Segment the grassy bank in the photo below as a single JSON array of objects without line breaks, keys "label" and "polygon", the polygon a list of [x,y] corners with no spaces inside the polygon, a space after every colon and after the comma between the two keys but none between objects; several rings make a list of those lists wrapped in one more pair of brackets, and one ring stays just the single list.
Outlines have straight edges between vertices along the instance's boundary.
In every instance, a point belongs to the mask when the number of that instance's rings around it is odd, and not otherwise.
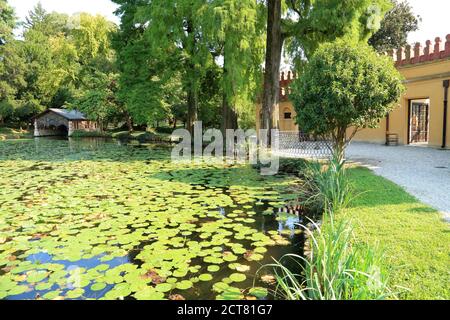
[{"label": "grassy bank", "polygon": [[7,127],[0,127],[0,140],[20,139],[25,139],[30,138],[33,136],[32,135],[29,131],[25,130],[15,129]]},{"label": "grassy bank", "polygon": [[[450,232],[448,224],[442,221],[441,215],[435,210],[423,204],[395,184],[381,177],[374,175],[370,170],[363,168],[353,168],[349,170],[350,178],[358,193],[362,193],[353,202],[346,215],[352,219],[357,242],[372,244],[379,244],[386,252],[386,263],[391,270],[390,286],[397,291],[399,299],[450,299],[450,275],[449,271],[450,261]],[[399,289],[405,286],[409,291]]]}]

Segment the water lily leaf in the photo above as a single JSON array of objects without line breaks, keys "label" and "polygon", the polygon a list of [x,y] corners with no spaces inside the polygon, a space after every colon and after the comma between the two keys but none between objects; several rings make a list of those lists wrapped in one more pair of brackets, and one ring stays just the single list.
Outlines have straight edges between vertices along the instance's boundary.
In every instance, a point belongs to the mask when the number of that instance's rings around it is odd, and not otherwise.
[{"label": "water lily leaf", "polygon": [[44,282],[37,284],[35,287],[36,290],[40,291],[44,291],[48,290],[52,288],[54,284],[50,282]]},{"label": "water lily leaf", "polygon": [[198,277],[199,279],[199,280],[204,282],[211,281],[213,278],[214,277],[210,274],[202,274]]},{"label": "water lily leaf", "polygon": [[156,291],[164,293],[171,291],[173,287],[172,284],[167,283],[164,283],[156,285],[155,290],[156,288]]},{"label": "water lily leaf", "polygon": [[48,272],[44,271],[29,271],[31,272],[27,273],[27,282],[32,283],[36,283],[41,281],[47,278],[48,276]]},{"label": "water lily leaf", "polygon": [[19,295],[20,295],[28,291],[29,289],[30,288],[24,285],[19,285],[17,286],[16,286],[10,290],[9,289],[8,295],[12,296]]},{"label": "water lily leaf", "polygon": [[240,273],[235,273],[231,275],[230,276],[229,278],[234,282],[241,282],[245,281],[247,277],[244,274]]},{"label": "water lily leaf", "polygon": [[47,300],[52,300],[59,296],[61,293],[61,291],[59,290],[54,290],[56,291],[52,291],[47,293],[42,297]]},{"label": "water lily leaf", "polygon": [[156,291],[155,289],[151,287],[148,287],[143,290],[135,293],[134,296],[137,300],[160,300],[164,299],[164,293]]},{"label": "water lily leaf", "polygon": [[207,270],[210,272],[218,272],[220,270],[220,266],[215,265],[212,265],[208,266]]},{"label": "water lily leaf", "polygon": [[192,288],[193,284],[191,281],[187,280],[182,280],[184,281],[179,282],[176,284],[176,288],[180,290],[186,290]]},{"label": "water lily leaf", "polygon": [[254,296],[259,299],[263,299],[263,298],[267,297],[268,293],[268,290],[265,288],[260,287],[256,287],[249,290],[249,294]]},{"label": "water lily leaf", "polygon": [[76,299],[81,297],[84,293],[84,289],[80,288],[76,288],[78,289],[71,290],[66,293],[66,297],[70,299]]},{"label": "water lily leaf", "polygon": [[101,291],[106,288],[107,284],[105,283],[96,283],[94,284],[89,288],[93,291]]}]

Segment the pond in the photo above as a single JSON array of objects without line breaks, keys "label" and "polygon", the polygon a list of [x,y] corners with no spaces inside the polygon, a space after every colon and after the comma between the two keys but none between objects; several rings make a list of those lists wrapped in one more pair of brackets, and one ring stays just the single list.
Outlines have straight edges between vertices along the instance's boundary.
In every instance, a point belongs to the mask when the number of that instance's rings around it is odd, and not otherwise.
[{"label": "pond", "polygon": [[295,198],[296,178],[284,176],[264,177],[248,165],[227,165],[207,159],[199,163],[171,163],[169,147],[150,145],[128,145],[102,139],[64,140],[39,138],[32,140],[0,141],[0,299],[173,299],[271,299],[273,286],[261,280],[261,276],[270,273],[271,269],[258,269],[287,253],[301,254],[303,247],[303,236],[297,224],[303,221],[297,216],[280,213],[280,209]]}]

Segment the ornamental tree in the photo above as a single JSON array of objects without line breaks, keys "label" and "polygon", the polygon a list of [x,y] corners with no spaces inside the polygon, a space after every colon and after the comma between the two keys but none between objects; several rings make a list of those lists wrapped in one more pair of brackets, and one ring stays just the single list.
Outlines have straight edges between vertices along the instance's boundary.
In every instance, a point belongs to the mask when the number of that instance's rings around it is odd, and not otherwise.
[{"label": "ornamental tree", "polygon": [[293,84],[291,97],[297,113],[297,123],[302,131],[331,140],[334,153],[338,160],[343,161],[345,148],[359,130],[366,128],[375,128],[379,125],[379,121],[395,108],[404,89],[401,76],[394,66],[393,61],[387,57],[378,55],[372,48],[365,44],[351,44],[340,40],[335,42],[321,45],[308,64],[300,78]]}]

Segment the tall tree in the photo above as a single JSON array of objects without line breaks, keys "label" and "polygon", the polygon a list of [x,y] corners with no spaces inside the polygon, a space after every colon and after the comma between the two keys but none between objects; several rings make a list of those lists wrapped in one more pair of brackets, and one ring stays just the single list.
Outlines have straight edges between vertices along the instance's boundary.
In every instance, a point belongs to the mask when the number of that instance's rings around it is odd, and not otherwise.
[{"label": "tall tree", "polygon": [[16,20],[13,9],[10,5],[9,7],[7,0],[0,0],[0,45],[2,45],[6,43],[7,39],[11,38],[12,34],[12,32],[16,24]]},{"label": "tall tree", "polygon": [[[155,58],[151,49],[151,43],[145,33],[147,28],[146,17],[141,17],[140,9],[148,4],[148,0],[113,0],[120,5],[116,13],[121,19],[120,29],[114,34],[113,44],[117,57],[117,67],[120,74],[119,81],[118,99],[123,103],[128,115],[128,126],[131,131],[133,122],[138,125],[146,125],[164,119],[168,110],[170,116],[171,111],[166,109],[165,97],[171,96],[165,93],[167,89],[175,87],[180,83],[180,74],[168,68],[177,62],[177,56],[173,56],[173,64],[170,55],[159,61]],[[181,105],[180,101],[174,104]],[[178,92],[178,88],[173,91]]]},{"label": "tall tree", "polygon": [[17,88],[25,86],[23,75],[24,67],[24,61],[12,50],[13,46],[13,29],[16,25],[16,21],[13,9],[8,4],[6,0],[0,0],[0,124],[2,124],[7,117],[11,116],[15,108],[14,97],[17,92]]},{"label": "tall tree", "polygon": [[141,22],[146,25],[145,35],[151,45],[151,49],[155,58],[167,66],[166,74],[170,73],[170,70],[177,70],[181,72],[181,77],[187,100],[188,114],[187,125],[189,130],[193,133],[193,124],[198,118],[200,86],[208,66],[212,61],[207,40],[203,30],[205,24],[204,21],[209,18],[208,13],[209,0],[149,0],[147,5],[142,7],[139,15]]},{"label": "tall tree", "polygon": [[116,97],[118,86],[117,80],[118,76],[116,68],[114,51],[112,47],[111,39],[116,30],[116,26],[101,15],[94,16],[84,13],[73,15],[69,20],[70,32],[70,40],[77,49],[76,54],[76,58],[78,65],[78,73],[76,76],[74,98],[72,102],[72,106],[84,112],[90,119],[95,120],[99,123],[102,129],[107,128],[108,123],[122,119],[127,116],[122,104],[118,101]]},{"label": "tall tree", "polygon": [[271,129],[272,113],[278,103],[280,64],[284,41],[288,41],[288,49],[298,66],[315,51],[320,43],[344,37],[349,41],[366,41],[377,29],[385,12],[389,9],[389,0],[272,0],[268,0],[267,41],[264,92],[261,129]]},{"label": "tall tree", "polygon": [[[273,126],[273,112],[278,104],[279,102],[279,84],[281,60],[283,44],[285,36],[282,33],[282,0],[267,0],[267,31],[266,52],[264,81],[264,88],[261,119],[262,118],[261,129],[271,130]],[[269,135],[267,141],[270,143]]]},{"label": "tall tree", "polygon": [[404,1],[400,2],[396,0],[392,0],[394,6],[386,15],[381,23],[381,27],[369,40],[369,44],[375,48],[379,52],[386,52],[392,49],[396,49],[407,45],[408,37],[409,33],[419,30],[419,24],[421,20],[420,16],[413,13],[413,10],[408,1]]},{"label": "tall tree", "polygon": [[248,105],[254,102],[255,84],[261,73],[261,68],[264,46],[264,24],[261,18],[262,5],[254,0],[217,0],[212,3],[214,15],[218,18],[213,20],[210,29],[215,31],[211,41],[219,51],[212,51],[217,56],[223,57],[223,71],[221,84],[223,97],[222,106],[222,130],[238,128],[238,119],[244,117]]}]

